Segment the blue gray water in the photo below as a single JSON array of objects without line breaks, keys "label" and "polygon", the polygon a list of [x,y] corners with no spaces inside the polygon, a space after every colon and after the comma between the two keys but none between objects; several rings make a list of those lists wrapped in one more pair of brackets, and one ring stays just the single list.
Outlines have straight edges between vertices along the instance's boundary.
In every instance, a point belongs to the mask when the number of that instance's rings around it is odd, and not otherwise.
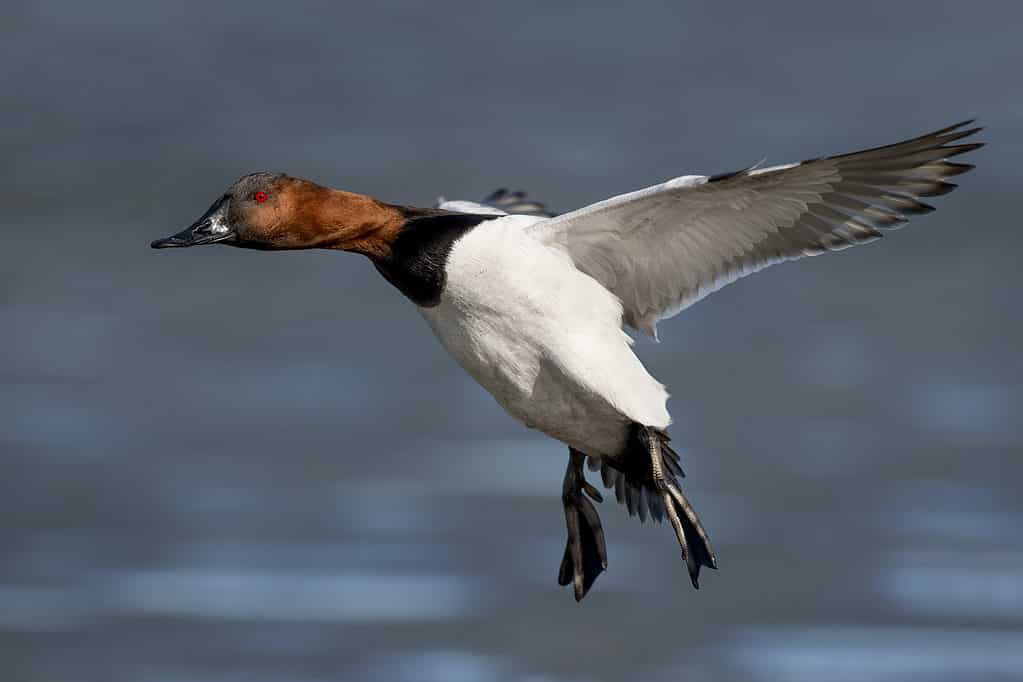
[{"label": "blue gray water", "polygon": [[[632,680],[1023,680],[1023,389],[1018,155],[1023,141],[1023,9],[1015,2],[732,3],[591,3],[584,9],[552,8],[546,3],[86,3],[53,0],[5,6],[0,45],[0,179],[3,183],[0,312],[0,678],[13,682],[534,681]],[[603,504],[611,566],[581,606],[555,584],[564,534],[559,498],[565,448],[513,423],[444,353],[411,307],[360,258],[334,253],[265,254],[216,248],[154,253],[147,242],[188,224],[237,174],[278,169],[399,202],[427,204],[437,195],[475,197],[501,185],[524,187],[561,211],[682,173],[728,171],[762,159],[781,162],[893,141],[973,115],[989,126],[976,170],[933,214],[877,245],[770,270],[724,290],[662,327],[662,344],[637,341],[639,354],[673,391],[674,439],[684,453],[688,493],[707,523],[722,567],[691,591],[669,529],[632,522],[612,503]]]}]

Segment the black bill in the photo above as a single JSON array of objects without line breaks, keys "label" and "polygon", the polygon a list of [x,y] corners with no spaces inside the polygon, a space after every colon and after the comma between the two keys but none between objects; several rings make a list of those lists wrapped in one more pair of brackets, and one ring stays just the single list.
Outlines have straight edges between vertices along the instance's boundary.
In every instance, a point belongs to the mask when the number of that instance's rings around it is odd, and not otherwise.
[{"label": "black bill", "polygon": [[230,201],[230,195],[225,195],[219,199],[194,223],[190,227],[175,234],[152,242],[151,247],[156,249],[194,246],[229,241],[237,236],[228,221],[228,208]]}]

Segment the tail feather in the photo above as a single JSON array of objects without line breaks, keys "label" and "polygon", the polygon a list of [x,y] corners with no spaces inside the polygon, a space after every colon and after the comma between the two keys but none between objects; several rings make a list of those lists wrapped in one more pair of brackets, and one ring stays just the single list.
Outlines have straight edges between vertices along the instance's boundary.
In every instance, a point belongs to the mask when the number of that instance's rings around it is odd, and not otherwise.
[{"label": "tail feather", "polygon": [[[613,489],[618,502],[625,506],[631,516],[638,516],[642,523],[648,518],[660,524],[666,517],[663,498],[654,483],[648,454],[645,448],[634,448],[630,445],[623,457],[615,458],[601,458],[598,462],[592,459],[589,463],[591,469],[599,467],[602,481],[606,488]],[[689,551],[687,561],[694,586],[698,586],[698,574],[701,566],[716,568],[716,561],[704,535],[698,529],[698,519],[691,508],[687,509],[673,501],[674,508],[681,522]],[[655,431],[660,440],[666,477],[676,484],[685,476],[678,453],[670,447],[667,432]]]},{"label": "tail feather", "polygon": [[[648,517],[659,523],[665,519],[662,499],[654,488],[645,452],[626,462],[611,461],[607,458],[590,458],[588,465],[591,470],[599,468],[602,481],[605,488],[614,490],[617,501],[626,507],[630,516],[639,516],[641,522],[645,522]],[[672,449],[668,443],[670,439],[666,432],[658,431],[667,474],[677,480],[685,477],[678,453]]]}]

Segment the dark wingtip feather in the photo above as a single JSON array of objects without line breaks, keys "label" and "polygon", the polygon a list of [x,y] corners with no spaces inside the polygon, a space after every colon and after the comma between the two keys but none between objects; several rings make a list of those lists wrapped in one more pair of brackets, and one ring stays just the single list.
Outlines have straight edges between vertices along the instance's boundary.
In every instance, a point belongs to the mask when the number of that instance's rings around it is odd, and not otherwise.
[{"label": "dark wingtip feather", "polygon": [[958,130],[949,134],[935,135],[934,137],[940,140],[940,144],[942,145],[971,136],[983,130],[983,127],[975,127],[964,130]]},{"label": "dark wingtip feather", "polygon": [[957,139],[973,134],[983,129],[983,125],[964,130],[962,129],[966,127],[971,126],[977,122],[977,117],[967,119],[946,127],[919,136],[907,141],[916,141],[934,137],[953,136]]},{"label": "dark wingtip feather", "polygon": [[903,213],[914,215],[921,215],[930,213],[936,210],[934,206],[921,202],[915,202],[914,205],[901,209]]},{"label": "dark wingtip feather", "polygon": [[978,142],[976,143],[972,143],[960,145],[945,146],[939,148],[947,152],[946,158],[952,157],[980,149],[987,145],[985,142]]},{"label": "dark wingtip feather", "polygon": [[919,192],[917,196],[926,197],[942,196],[949,193],[958,187],[959,185],[955,183],[943,182],[939,181],[934,183],[933,187],[924,191]]},{"label": "dark wingtip feather", "polygon": [[956,162],[944,161],[934,165],[939,167],[941,170],[941,175],[944,177],[949,177],[966,173],[975,169],[976,168],[975,164]]},{"label": "dark wingtip feather", "polygon": [[976,117],[972,117],[928,134],[921,136],[922,137],[942,135],[972,124],[976,123],[977,119]]},{"label": "dark wingtip feather", "polygon": [[[923,149],[955,150],[956,146],[943,146],[948,143],[974,134],[984,128],[978,127],[966,130],[958,130],[964,126],[974,123],[975,119],[968,119],[957,124],[895,143],[827,157],[826,160],[838,161],[856,157],[863,159],[869,156],[890,152],[898,152],[903,153],[912,148],[916,148],[923,143],[927,143]],[[969,145],[959,145],[963,147],[971,147],[954,153],[964,153],[974,148]],[[804,160],[803,164],[811,162]]]}]

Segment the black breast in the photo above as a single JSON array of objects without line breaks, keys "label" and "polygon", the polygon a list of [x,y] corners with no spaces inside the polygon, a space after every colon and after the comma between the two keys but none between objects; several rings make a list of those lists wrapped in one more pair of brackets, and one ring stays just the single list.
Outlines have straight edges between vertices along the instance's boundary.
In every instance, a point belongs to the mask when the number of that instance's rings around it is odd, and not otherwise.
[{"label": "black breast", "polygon": [[380,273],[407,297],[421,307],[432,307],[438,305],[446,280],[446,265],[452,246],[456,240],[483,222],[502,216],[499,215],[469,214],[429,209],[408,209],[408,221],[391,246],[391,253],[388,257],[374,260],[374,264]]}]

